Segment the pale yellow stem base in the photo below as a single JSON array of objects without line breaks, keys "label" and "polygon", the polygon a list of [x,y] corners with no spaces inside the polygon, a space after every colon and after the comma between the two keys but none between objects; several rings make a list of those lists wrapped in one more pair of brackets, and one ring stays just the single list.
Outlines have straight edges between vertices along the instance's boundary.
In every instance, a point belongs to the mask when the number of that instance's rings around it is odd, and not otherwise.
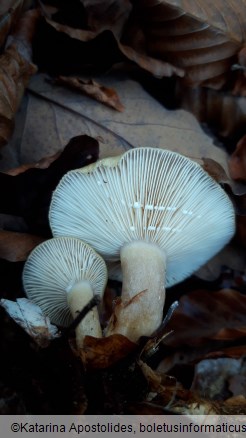
[{"label": "pale yellow stem base", "polygon": [[137,342],[141,336],[151,336],[156,329],[160,326],[163,318],[163,310],[165,299],[165,288],[166,258],[165,254],[157,245],[140,241],[134,241],[124,246],[121,251],[121,262],[123,282],[122,287],[122,300],[120,304],[116,306],[115,311],[111,318],[106,334],[108,336],[115,333],[122,334],[132,341]]},{"label": "pale yellow stem base", "polygon": [[[94,297],[93,291],[88,281],[81,281],[73,286],[67,293],[68,304],[73,318],[76,318],[80,312],[88,302]],[[95,337],[102,337],[102,332],[100,324],[98,312],[97,307],[94,307],[83,319],[79,324],[75,330],[76,334],[76,340],[78,348],[82,348],[84,337],[88,335]]]}]

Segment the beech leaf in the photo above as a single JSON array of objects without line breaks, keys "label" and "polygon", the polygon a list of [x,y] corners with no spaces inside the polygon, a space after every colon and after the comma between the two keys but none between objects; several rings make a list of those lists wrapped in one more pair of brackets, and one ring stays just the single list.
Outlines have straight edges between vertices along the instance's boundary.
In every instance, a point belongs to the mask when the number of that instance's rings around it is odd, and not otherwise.
[{"label": "beech leaf", "polygon": [[[218,89],[224,85],[230,75],[230,68],[234,61],[235,56],[242,46],[246,38],[246,3],[241,0],[209,0],[205,2],[201,0],[192,1],[188,0],[148,0],[142,3],[138,1],[132,14],[138,18],[144,37],[146,51],[149,55],[169,62],[185,70],[185,83],[192,85],[203,85]],[[133,37],[130,42],[136,50],[138,46],[138,39]]]},{"label": "beech leaf", "polygon": [[38,15],[37,10],[33,11],[28,11],[25,16],[20,21],[19,25],[16,29],[15,32],[8,41],[8,46],[0,57],[0,146],[6,145],[14,129],[14,117],[23,96],[24,91],[31,76],[36,72],[36,68],[31,61],[31,39],[33,35]]},{"label": "beech leaf", "polygon": [[114,365],[114,364],[127,356],[132,351],[137,348],[137,345],[129,340],[124,336],[119,334],[115,334],[104,338],[95,338],[90,336],[86,336],[83,343],[83,348],[79,350],[79,354],[83,362],[87,367],[100,369],[107,368]]},{"label": "beech leaf", "polygon": [[24,2],[23,0],[1,0],[0,9],[0,48],[2,48],[3,47],[7,37],[12,28],[15,26],[18,19],[22,11],[23,6]]},{"label": "beech leaf", "polygon": [[164,344],[175,346],[196,346],[205,345],[210,340],[222,340],[239,339],[244,337],[246,333],[246,322],[245,318],[246,308],[246,296],[234,290],[228,289],[224,289],[219,291],[214,292],[203,290],[198,290],[184,296],[180,299],[178,308],[174,312],[171,319],[167,325],[165,331],[173,330],[173,334],[163,340]]},{"label": "beech leaf", "polygon": [[[104,32],[98,31],[79,29],[75,29],[69,26],[55,22],[48,17],[45,17],[46,23],[56,30],[65,34],[71,38],[73,38],[83,43],[93,41],[101,36],[106,32],[110,32],[110,35],[123,59],[130,60],[145,70],[153,74],[157,77],[160,77],[176,75],[180,77],[184,77],[184,70],[180,67],[178,67],[166,61],[154,58],[138,49],[136,50],[130,45],[123,44],[111,30],[111,26],[106,25],[106,29]],[[103,19],[98,29],[104,28]],[[116,23],[117,29],[120,25]],[[118,30],[116,34],[120,33]],[[93,62],[96,62],[95,58]]]}]

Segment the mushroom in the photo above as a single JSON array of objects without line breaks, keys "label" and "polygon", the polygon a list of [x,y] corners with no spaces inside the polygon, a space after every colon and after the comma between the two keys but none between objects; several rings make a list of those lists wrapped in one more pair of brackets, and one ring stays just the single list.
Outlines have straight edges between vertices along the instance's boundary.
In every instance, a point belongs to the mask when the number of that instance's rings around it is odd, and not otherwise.
[{"label": "mushroom", "polygon": [[[53,323],[59,326],[68,326],[94,295],[103,295],[107,279],[107,269],[104,260],[87,244],[76,238],[64,237],[52,238],[40,244],[31,252],[24,266],[23,275],[23,283],[26,294],[30,300],[39,305],[46,316],[48,316]],[[95,306],[84,318],[79,324],[76,329],[76,340],[78,348],[82,346],[84,337],[87,335],[98,337],[102,337],[102,332],[99,320],[98,310]]]},{"label": "mushroom", "polygon": [[123,279],[121,304],[117,306],[109,324],[107,335],[119,332],[135,342],[143,335],[150,336],[161,325],[165,298],[165,288],[180,282],[194,272],[223,247],[232,238],[235,228],[234,208],[229,198],[220,185],[207,174],[199,164],[177,153],[157,148],[138,148],[127,151],[122,156],[104,159],[83,168],[68,172],[59,183],[53,195],[50,207],[49,218],[52,231],[55,236],[69,234],[80,238],[87,242],[101,254],[107,263],[121,261],[122,275]]}]

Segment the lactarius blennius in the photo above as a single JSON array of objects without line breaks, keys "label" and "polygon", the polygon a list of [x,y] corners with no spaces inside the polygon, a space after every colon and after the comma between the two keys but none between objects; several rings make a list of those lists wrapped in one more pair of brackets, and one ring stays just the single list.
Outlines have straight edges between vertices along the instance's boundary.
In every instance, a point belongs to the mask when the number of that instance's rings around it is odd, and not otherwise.
[{"label": "lactarius blennius", "polygon": [[107,334],[119,333],[136,342],[141,335],[149,336],[158,328],[162,321],[166,286],[171,286],[183,280],[195,271],[222,248],[233,236],[235,227],[234,210],[230,200],[222,188],[195,162],[177,153],[165,150],[152,148],[131,149],[121,156],[103,160],[79,170],[69,172],[63,177],[53,195],[50,210],[50,225],[55,236],[71,234],[87,242],[109,262],[120,260],[123,278],[121,304],[117,306],[109,324]]},{"label": "lactarius blennius", "polygon": [[[59,326],[68,326],[95,294],[102,297],[107,280],[107,269],[104,260],[88,245],[76,238],[62,237],[47,240],[36,247],[29,256],[25,264],[23,272],[23,285],[28,298],[40,306],[44,314],[48,316],[53,323]],[[85,336],[101,337],[102,333],[99,318],[98,311],[95,306],[79,324],[76,329],[76,338],[77,346],[81,348]]]}]

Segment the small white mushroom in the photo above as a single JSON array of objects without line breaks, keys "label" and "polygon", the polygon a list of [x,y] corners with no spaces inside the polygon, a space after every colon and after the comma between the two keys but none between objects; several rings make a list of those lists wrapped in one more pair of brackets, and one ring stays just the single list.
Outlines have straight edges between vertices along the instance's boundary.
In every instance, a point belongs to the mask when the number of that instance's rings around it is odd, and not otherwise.
[{"label": "small white mushroom", "polygon": [[143,335],[150,335],[161,325],[165,295],[165,288],[181,281],[194,272],[223,247],[232,238],[235,228],[234,208],[226,193],[198,164],[179,154],[166,150],[151,148],[131,149],[121,156],[103,160],[79,170],[68,172],[62,179],[53,195],[49,215],[51,228],[55,236],[68,234],[78,237],[87,242],[109,262],[121,261],[123,281],[122,290],[122,304],[113,317],[109,326],[107,334],[119,332],[135,342]]},{"label": "small white mushroom", "polygon": [[[54,324],[65,327],[69,325],[78,314],[91,299],[95,295],[102,296],[107,280],[107,269],[104,260],[88,245],[77,238],[63,237],[58,237],[47,240],[36,247],[29,256],[24,266],[23,275],[23,285],[28,298],[38,305]],[[76,339],[78,347],[82,346],[84,337],[88,335],[101,338],[102,334],[99,318],[98,311],[95,306],[84,318],[79,324],[76,329]]]}]

